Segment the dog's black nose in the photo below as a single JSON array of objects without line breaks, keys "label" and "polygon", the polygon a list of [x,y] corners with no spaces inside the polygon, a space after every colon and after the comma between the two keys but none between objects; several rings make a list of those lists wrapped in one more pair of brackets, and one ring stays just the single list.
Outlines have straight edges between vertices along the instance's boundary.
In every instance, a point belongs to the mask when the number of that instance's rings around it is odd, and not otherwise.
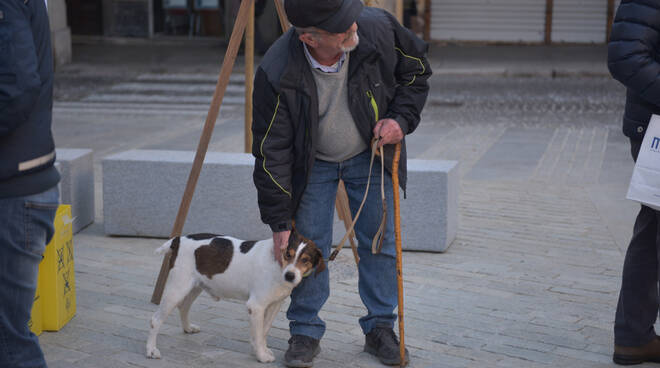
[{"label": "dog's black nose", "polygon": [[295,274],[292,272],[287,272],[284,276],[285,280],[289,282],[292,282],[295,278]]}]

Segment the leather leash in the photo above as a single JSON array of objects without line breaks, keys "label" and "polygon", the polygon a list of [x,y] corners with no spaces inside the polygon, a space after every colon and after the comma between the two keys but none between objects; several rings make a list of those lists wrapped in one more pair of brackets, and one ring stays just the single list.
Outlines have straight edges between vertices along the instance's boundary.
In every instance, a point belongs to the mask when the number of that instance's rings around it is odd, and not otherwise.
[{"label": "leather leash", "polygon": [[377,232],[372,241],[372,253],[377,255],[381,250],[386,228],[387,212],[387,205],[385,197],[384,180],[384,160],[383,147],[378,147],[379,138],[373,138],[371,144],[371,155],[369,169],[369,174],[365,191],[362,201],[350,227],[341,241],[330,255],[329,260],[333,261],[336,257],[350,235],[353,231],[367,198],[369,190],[373,164],[376,154],[379,154],[381,162],[381,199],[383,206],[383,215]]}]

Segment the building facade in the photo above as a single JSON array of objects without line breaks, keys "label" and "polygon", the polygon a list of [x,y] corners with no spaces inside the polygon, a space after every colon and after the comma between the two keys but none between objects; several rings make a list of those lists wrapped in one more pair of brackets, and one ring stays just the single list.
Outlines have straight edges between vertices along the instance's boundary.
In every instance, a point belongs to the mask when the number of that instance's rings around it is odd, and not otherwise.
[{"label": "building facade", "polygon": [[[606,43],[610,23],[620,0],[415,0],[419,21],[427,20],[425,36],[432,41],[505,43]],[[74,34],[84,34],[127,37],[151,37],[155,34],[226,35],[228,28],[219,26],[214,28],[214,24],[227,23],[222,14],[228,8],[236,5],[241,0],[66,0],[70,25]],[[276,30],[277,24],[273,0],[267,0],[263,17],[266,28]],[[385,8],[393,12],[398,1],[409,7],[412,0],[363,0],[369,4]]]},{"label": "building facade", "polygon": [[612,18],[620,0],[430,0],[430,39],[440,41],[464,41],[520,43],[606,43]]}]

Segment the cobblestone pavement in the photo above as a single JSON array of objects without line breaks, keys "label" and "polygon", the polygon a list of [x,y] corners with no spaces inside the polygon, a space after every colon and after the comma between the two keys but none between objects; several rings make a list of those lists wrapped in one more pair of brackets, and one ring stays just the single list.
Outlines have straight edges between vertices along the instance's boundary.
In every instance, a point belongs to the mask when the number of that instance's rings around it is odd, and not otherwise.
[{"label": "cobblestone pavement", "polygon": [[[622,264],[637,206],[623,199],[632,167],[627,142],[619,130],[625,91],[608,77],[569,78],[438,75],[432,78],[432,92],[420,126],[408,141],[411,158],[459,160],[461,173],[459,234],[446,254],[404,253],[406,339],[414,367],[611,367],[612,327]],[[148,360],[143,356],[149,321],[155,307],[149,301],[161,259],[152,253],[163,239],[105,237],[102,227],[100,160],[106,155],[131,148],[195,149],[215,76],[207,69],[145,70],[124,74],[101,68],[104,82],[89,86],[83,81],[92,65],[75,64],[59,72],[54,122],[57,146],[95,149],[97,222],[75,236],[78,313],[60,333],[44,333],[40,339],[50,367],[261,367],[250,352],[247,314],[243,304],[229,301],[215,302],[203,295],[193,306],[191,316],[203,329],[199,334],[185,335],[174,313],[168,320],[158,338],[163,360]],[[350,252],[343,252],[331,268],[332,292],[322,314],[329,326],[315,367],[380,367],[373,358],[362,352],[363,337],[356,321],[365,311],[357,294],[357,277]],[[243,148],[240,73],[232,83],[211,144],[211,150],[240,152]],[[281,366],[289,335],[284,313],[277,315],[269,340],[278,361],[270,366]]]}]

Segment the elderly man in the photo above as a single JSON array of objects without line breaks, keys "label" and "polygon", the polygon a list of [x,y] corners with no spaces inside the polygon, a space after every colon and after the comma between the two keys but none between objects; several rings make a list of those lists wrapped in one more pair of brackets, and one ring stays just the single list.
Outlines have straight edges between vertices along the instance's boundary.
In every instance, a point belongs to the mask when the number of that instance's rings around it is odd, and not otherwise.
[{"label": "elderly man", "polygon": [[[286,244],[294,220],[298,231],[315,242],[327,259],[331,247],[334,204],[339,180],[344,180],[354,217],[365,192],[367,180],[371,175],[371,188],[355,229],[359,245],[359,293],[368,313],[358,321],[365,335],[365,350],[389,365],[399,364],[398,340],[393,330],[397,295],[392,211],[387,211],[386,228],[381,253],[372,255],[371,244],[378,231],[383,213],[380,189],[381,177],[379,163],[369,172],[371,138],[380,137],[379,145],[384,145],[386,172],[384,176],[387,208],[393,208],[391,170],[394,143],[402,142],[402,157],[399,173],[401,186],[405,191],[406,177],[405,135],[414,132],[428,93],[427,79],[432,73],[425,57],[427,45],[402,26],[388,13],[380,9],[364,7],[360,0],[285,0],[285,9],[289,20],[296,27],[279,38],[266,54],[255,75],[253,145],[255,160],[254,178],[262,220],[273,230],[274,256],[280,261],[281,250]],[[325,331],[325,323],[317,315],[329,296],[328,270],[308,277],[293,291],[287,316],[290,321],[291,338],[284,362],[290,367],[312,367],[314,357],[320,352],[319,342]]]}]

